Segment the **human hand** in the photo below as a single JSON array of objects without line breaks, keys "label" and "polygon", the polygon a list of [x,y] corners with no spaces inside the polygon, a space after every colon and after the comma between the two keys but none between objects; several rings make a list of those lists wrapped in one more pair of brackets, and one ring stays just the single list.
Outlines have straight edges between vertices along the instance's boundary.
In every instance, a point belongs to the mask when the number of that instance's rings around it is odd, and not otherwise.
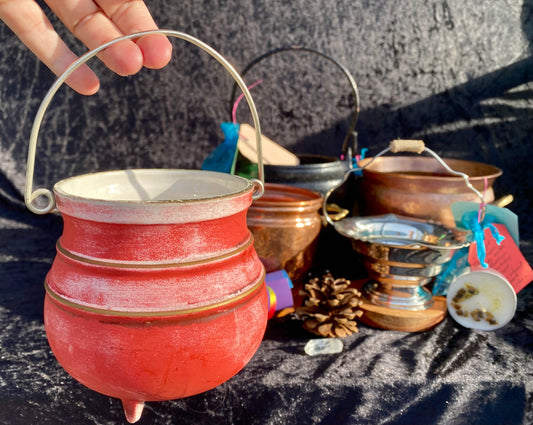
[{"label": "human hand", "polygon": [[[89,49],[93,49],[104,43],[121,36],[142,31],[158,29],[144,2],[140,0],[45,0],[49,7],[73,34],[85,44]],[[0,0],[0,17],[6,24],[35,55],[58,76],[73,63],[77,58],[56,32],[44,12],[35,0]],[[117,43],[102,51],[98,56],[108,68],[120,75],[131,75],[140,71],[143,66],[154,69],[162,68],[170,61],[172,50],[171,42],[164,35],[152,34],[143,37],[135,41],[125,40]],[[96,93],[99,87],[99,79],[85,63],[68,77],[66,83],[80,94],[90,95]]]}]

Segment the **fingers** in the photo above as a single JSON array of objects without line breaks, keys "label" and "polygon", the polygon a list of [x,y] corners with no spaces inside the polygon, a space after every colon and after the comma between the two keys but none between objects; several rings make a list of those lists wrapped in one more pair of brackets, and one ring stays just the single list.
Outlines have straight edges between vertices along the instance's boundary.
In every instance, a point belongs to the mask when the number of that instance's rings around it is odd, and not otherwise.
[{"label": "fingers", "polygon": [[[143,31],[157,29],[157,26],[152,17],[144,1],[140,0],[97,0],[96,2],[115,24],[123,34],[130,34]],[[144,37],[136,42],[143,54],[144,66],[155,69],[163,68],[171,60],[172,46],[166,37],[159,35],[152,35]]]},{"label": "fingers", "polygon": [[[73,1],[63,0],[46,0],[49,6],[70,31],[91,50],[106,42],[121,36],[122,33],[107,16],[104,11],[91,0],[77,0]],[[142,52],[133,41],[128,40],[116,44],[103,51],[99,56],[108,68],[120,75],[133,75],[142,68],[143,62]]]},{"label": "fingers", "polygon": [[[139,0],[46,0],[47,4],[71,32],[89,48],[93,49],[120,36],[158,28],[144,2]],[[60,38],[35,0],[0,0],[0,17],[13,31],[56,75],[60,75],[77,57]],[[135,41],[125,40],[115,44],[101,52],[99,56],[109,68],[120,75],[133,75],[144,66],[155,69],[164,67],[170,60],[173,46],[165,36],[154,34]],[[86,65],[82,65],[65,82],[81,94],[94,94],[99,88],[98,78]]]},{"label": "fingers", "polygon": [[137,43],[143,54],[144,62],[145,67],[153,69],[159,69],[167,65],[172,56],[172,45],[166,37],[159,35],[149,35],[138,40]]},{"label": "fingers", "polygon": [[[143,1],[139,0],[77,0],[47,0],[48,5],[74,35],[84,43],[89,49],[93,49],[102,44],[123,35],[141,31],[158,29]],[[120,75],[131,75],[136,73],[144,66],[152,68],[160,68],[167,64],[171,56],[171,43],[163,36],[153,35],[137,42],[126,40],[111,46],[102,52],[99,56],[108,67]]]},{"label": "fingers", "polygon": [[[43,11],[34,0],[0,0],[0,17],[6,24],[37,57],[57,75],[61,74],[77,57],[66,45],[55,31]],[[99,82],[97,77],[86,64],[79,68],[66,80],[67,84],[80,93],[87,95],[93,94],[99,89]]]}]

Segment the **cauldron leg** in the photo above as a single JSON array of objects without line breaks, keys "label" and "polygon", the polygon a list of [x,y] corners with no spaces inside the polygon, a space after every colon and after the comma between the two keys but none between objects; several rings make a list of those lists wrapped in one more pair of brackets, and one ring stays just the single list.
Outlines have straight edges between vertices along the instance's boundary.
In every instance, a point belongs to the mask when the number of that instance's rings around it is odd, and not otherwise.
[{"label": "cauldron leg", "polygon": [[134,400],[123,399],[122,402],[124,411],[126,418],[129,423],[134,423],[138,421],[141,417],[144,406],[144,401]]}]

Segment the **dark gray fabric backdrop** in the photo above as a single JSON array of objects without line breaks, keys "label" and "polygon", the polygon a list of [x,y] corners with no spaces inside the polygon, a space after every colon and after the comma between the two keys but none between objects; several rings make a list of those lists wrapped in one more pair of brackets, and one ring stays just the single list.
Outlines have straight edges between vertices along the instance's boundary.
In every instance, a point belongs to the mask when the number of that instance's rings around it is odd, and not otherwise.
[{"label": "dark gray fabric backdrop", "polygon": [[[510,208],[520,216],[521,250],[533,262],[532,186],[533,74],[533,1],[439,1],[257,1],[158,1],[147,2],[159,26],[191,33],[215,48],[239,69],[265,51],[290,44],[309,46],[332,56],[349,68],[359,87],[362,107],[358,122],[359,148],[368,147],[371,154],[383,149],[392,138],[421,138],[440,155],[492,163],[505,171],[495,184],[496,195],[511,193],[516,197]],[[412,334],[377,330],[362,325],[360,333],[345,340],[345,351],[337,356],[310,358],[302,354],[302,347],[309,338],[296,320],[271,325],[258,353],[247,367],[233,379],[207,394],[172,402],[149,404],[140,423],[315,424],[395,423],[524,424],[533,422],[531,287],[519,293],[519,308],[511,325],[490,334],[462,329],[448,318],[431,332]],[[28,140],[34,114],[54,78],[2,23],[0,27],[0,297],[0,424],[109,424],[123,421],[119,402],[86,389],[64,373],[49,351],[42,322],[42,282],[54,255],[54,244],[62,229],[58,217],[35,217],[25,209],[22,198]],[[43,123],[36,165],[36,185],[50,187],[59,179],[87,172],[130,167],[198,168],[207,154],[223,139],[218,124],[228,119],[233,81],[220,65],[191,45],[176,39],[172,64],[160,71],[145,70],[130,79],[117,77],[93,61],[103,83],[99,94],[85,98],[64,87],[57,93]],[[347,80],[330,63],[306,53],[286,53],[264,61],[245,76],[249,84],[262,77],[263,83],[253,90],[264,133],[294,151],[338,155],[353,105]],[[74,50],[81,54],[86,50],[53,20]],[[239,120],[248,120],[244,103],[239,109]]]}]

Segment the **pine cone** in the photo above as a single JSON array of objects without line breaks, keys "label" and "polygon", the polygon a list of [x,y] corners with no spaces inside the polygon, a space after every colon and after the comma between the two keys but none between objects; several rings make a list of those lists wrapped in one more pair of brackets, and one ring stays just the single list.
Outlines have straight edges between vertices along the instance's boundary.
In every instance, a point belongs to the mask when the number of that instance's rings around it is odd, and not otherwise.
[{"label": "pine cone", "polygon": [[354,319],[361,316],[364,312],[356,308],[363,302],[360,299],[361,294],[357,289],[349,287],[351,282],[344,278],[336,279],[328,272],[320,278],[316,277],[309,280],[309,281],[299,293],[305,298],[304,306],[297,309],[297,313],[304,318],[304,322],[303,327],[307,330],[318,335],[326,337],[345,337],[355,332],[358,332],[357,324]]}]

